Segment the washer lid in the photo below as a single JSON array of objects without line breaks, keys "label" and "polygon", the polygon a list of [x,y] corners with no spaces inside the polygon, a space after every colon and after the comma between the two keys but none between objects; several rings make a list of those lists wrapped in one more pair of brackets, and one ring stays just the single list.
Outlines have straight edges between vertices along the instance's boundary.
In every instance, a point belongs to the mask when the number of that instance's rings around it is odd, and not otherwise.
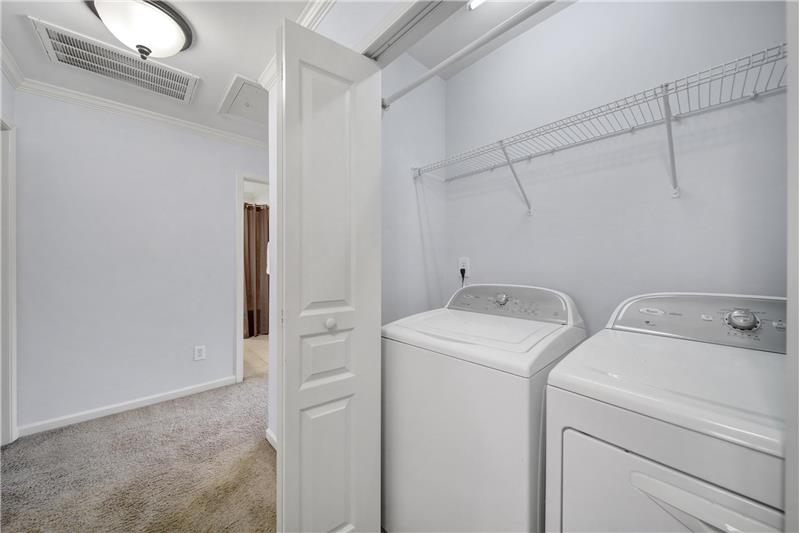
[{"label": "washer lid", "polygon": [[383,326],[383,337],[525,377],[529,377],[567,351],[557,342],[556,347],[550,348],[553,340],[569,329],[580,332],[571,343],[570,348],[585,336],[584,329],[526,319],[512,318],[455,309],[443,308],[411,316]]},{"label": "washer lid", "polygon": [[785,355],[762,351],[635,332],[607,329],[596,334],[577,348],[558,364],[549,375],[548,384],[554,386],[779,457],[784,457],[784,415],[783,376]]}]

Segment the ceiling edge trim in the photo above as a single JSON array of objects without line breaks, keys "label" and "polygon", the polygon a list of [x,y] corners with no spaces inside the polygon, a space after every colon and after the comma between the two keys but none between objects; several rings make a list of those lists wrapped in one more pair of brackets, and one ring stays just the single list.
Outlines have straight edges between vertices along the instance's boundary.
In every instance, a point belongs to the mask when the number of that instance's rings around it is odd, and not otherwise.
[{"label": "ceiling edge trim", "polygon": [[221,139],[251,147],[266,149],[267,143],[253,138],[228,132],[200,124],[114,101],[30,79],[25,79],[17,88],[22,91],[70,103],[75,103],[88,108],[110,112],[121,115],[131,116],[171,125],[178,126],[209,137]]},{"label": "ceiling edge trim", "polygon": [[273,55],[270,59],[266,67],[258,79],[258,81],[268,92],[272,89],[279,79],[279,73],[277,67],[277,56]]},{"label": "ceiling edge trim", "polygon": [[15,89],[19,88],[25,80],[25,77],[15,59],[8,48],[0,40],[0,58],[3,72],[9,80]]},{"label": "ceiling edge trim", "polygon": [[[309,0],[296,20],[298,24],[313,31],[317,28],[336,2],[336,0]],[[278,80],[279,76],[276,55],[273,55],[257,80],[263,87],[269,91],[275,84]]]},{"label": "ceiling edge trim", "polygon": [[303,10],[298,17],[296,22],[307,29],[314,30],[316,29],[328,13],[335,3],[336,0],[311,0],[306,3]]}]

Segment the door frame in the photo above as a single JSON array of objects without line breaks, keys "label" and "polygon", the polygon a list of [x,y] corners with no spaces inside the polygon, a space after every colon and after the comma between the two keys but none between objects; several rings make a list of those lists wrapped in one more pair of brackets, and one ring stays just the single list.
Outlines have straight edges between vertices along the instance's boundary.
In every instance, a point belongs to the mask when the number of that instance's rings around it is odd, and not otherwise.
[{"label": "door frame", "polygon": [[237,384],[244,380],[243,345],[243,315],[242,311],[244,304],[244,255],[243,251],[244,241],[243,214],[244,194],[244,181],[270,185],[267,177],[253,174],[237,173],[236,178],[235,204],[236,230],[235,247],[236,285],[234,323],[235,330],[234,341],[234,371]]},{"label": "door frame", "polygon": [[[7,250],[2,250],[2,239],[0,239],[0,256],[2,256],[2,268],[8,272],[8,294],[2,294],[0,301],[7,302],[7,317],[5,307],[0,307],[0,319],[5,328],[0,329],[0,347],[7,342],[8,350],[2,350],[2,359],[8,359],[8,373],[3,373],[0,393],[3,397],[8,389],[9,402],[0,401],[2,421],[8,432],[8,437],[2,444],[10,443],[18,438],[17,365],[17,290],[18,286],[17,273],[16,184],[16,128],[8,121],[0,119],[0,129],[9,136],[8,170],[7,183],[0,183],[0,195],[7,201],[5,212],[0,207],[1,225],[2,231],[7,232],[8,244]],[[6,329],[8,337],[7,341],[2,341],[2,329]],[[0,293],[3,292],[2,282],[0,280]]]}]

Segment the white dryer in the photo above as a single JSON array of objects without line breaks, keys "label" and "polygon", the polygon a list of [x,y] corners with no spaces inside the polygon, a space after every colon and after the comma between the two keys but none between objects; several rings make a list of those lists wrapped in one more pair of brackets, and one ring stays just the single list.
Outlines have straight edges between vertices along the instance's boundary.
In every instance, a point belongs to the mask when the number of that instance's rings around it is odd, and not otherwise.
[{"label": "white dryer", "polygon": [[528,531],[538,529],[542,519],[540,504],[543,487],[543,405],[547,371],[586,336],[582,321],[572,300],[561,292],[535,287],[496,285],[471,285],[456,292],[446,307],[401,319],[383,327],[383,501],[382,526],[390,533],[398,531]]},{"label": "white dryer", "polygon": [[546,530],[551,531],[783,531],[784,424],[783,393],[786,301],[781,298],[699,294],[654,294],[632,298],[617,308],[606,329],[589,338],[550,372],[547,396]]}]

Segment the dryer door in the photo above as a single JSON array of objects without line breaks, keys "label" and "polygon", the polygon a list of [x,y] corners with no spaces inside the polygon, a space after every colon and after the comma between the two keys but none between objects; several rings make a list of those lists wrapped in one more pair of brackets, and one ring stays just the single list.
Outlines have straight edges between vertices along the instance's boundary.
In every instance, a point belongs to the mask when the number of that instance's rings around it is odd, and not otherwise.
[{"label": "dryer door", "polygon": [[783,514],[776,510],[730,492],[573,430],[566,430],[563,437],[562,518],[563,531],[668,532],[674,531],[717,532],[741,531],[778,532],[783,530]]}]

